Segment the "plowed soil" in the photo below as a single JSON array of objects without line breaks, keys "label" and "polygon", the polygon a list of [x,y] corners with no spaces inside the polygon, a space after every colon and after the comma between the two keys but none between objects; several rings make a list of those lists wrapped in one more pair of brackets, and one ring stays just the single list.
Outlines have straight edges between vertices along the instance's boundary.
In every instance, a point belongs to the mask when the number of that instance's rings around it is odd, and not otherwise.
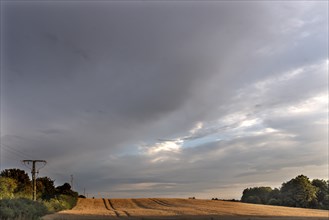
[{"label": "plowed soil", "polygon": [[286,207],[248,204],[236,202],[219,201],[191,199],[146,198],[144,199],[79,199],[77,205],[71,210],[64,211],[50,215],[44,216],[42,220],[74,220],[79,219],[88,220],[86,219],[94,220],[98,219],[102,220],[119,219],[126,219],[139,220],[153,219],[157,220],[164,219],[177,219],[181,220],[185,219],[210,220],[222,220],[226,219],[231,220],[266,220],[280,220],[297,219],[295,220],[309,219],[320,220],[329,219],[329,211]]}]

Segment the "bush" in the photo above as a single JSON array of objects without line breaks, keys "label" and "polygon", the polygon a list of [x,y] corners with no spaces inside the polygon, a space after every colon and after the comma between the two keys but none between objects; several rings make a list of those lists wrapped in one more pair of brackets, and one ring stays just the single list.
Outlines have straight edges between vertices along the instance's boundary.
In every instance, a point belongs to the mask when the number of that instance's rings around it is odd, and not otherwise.
[{"label": "bush", "polygon": [[14,179],[6,177],[0,177],[0,199],[7,199],[14,198],[14,192],[17,187],[17,181]]},{"label": "bush", "polygon": [[71,209],[76,205],[77,201],[77,197],[73,197],[68,195],[61,195],[57,197],[58,201],[63,205],[64,209]]},{"label": "bush", "polygon": [[14,219],[15,215],[15,211],[11,208],[4,206],[3,206],[2,202],[0,202],[1,206],[0,207],[0,213],[1,219]]},{"label": "bush", "polygon": [[2,199],[4,200],[0,200],[0,212],[1,220],[5,220],[26,219],[32,219],[30,220],[36,219],[48,213],[47,207],[43,204],[44,203],[34,201],[27,199]]},{"label": "bush", "polygon": [[71,209],[75,206],[77,202],[77,198],[66,195],[60,195],[55,198],[53,198],[47,201],[44,201],[44,204],[50,212],[56,212],[67,209]]},{"label": "bush", "polygon": [[13,179],[17,182],[17,186],[14,193],[19,192],[27,192],[25,193],[31,192],[32,188],[31,182],[27,173],[23,170],[12,168],[14,169],[6,169],[2,171],[1,171],[0,175],[1,177],[5,177]]},{"label": "bush", "polygon": [[47,201],[33,201],[29,199],[22,198],[16,199],[6,199],[0,200],[0,219],[3,220],[29,219],[34,220],[32,219],[37,219],[42,216],[47,214],[73,208],[76,204],[78,198],[66,195],[60,195],[55,198],[53,198]]}]

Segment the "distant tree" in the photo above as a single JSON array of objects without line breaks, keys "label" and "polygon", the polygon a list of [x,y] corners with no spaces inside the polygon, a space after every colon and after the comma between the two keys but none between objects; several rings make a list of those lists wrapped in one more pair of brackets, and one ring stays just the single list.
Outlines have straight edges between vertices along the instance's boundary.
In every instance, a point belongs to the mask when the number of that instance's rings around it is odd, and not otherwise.
[{"label": "distant tree", "polygon": [[23,170],[13,168],[11,169],[6,169],[2,171],[1,170],[0,176],[3,177],[7,177],[16,180],[17,184],[17,186],[14,193],[19,193],[17,192],[26,193],[31,193],[32,188],[31,183],[31,181],[27,173]]},{"label": "distant tree", "polygon": [[315,179],[310,181],[308,177],[303,175],[300,175],[287,182],[283,183],[281,189],[274,188],[273,190],[269,187],[260,187],[248,188],[244,190],[241,200],[242,202],[253,203],[257,203],[273,205],[279,205],[295,207],[310,208],[314,208],[325,209],[329,210],[329,180],[323,180]]},{"label": "distant tree", "polygon": [[57,192],[60,194],[66,194],[70,192],[71,190],[71,185],[68,183],[64,183],[63,185],[56,187]]},{"label": "distant tree", "polygon": [[5,177],[0,177],[0,199],[10,199],[14,198],[14,192],[17,187],[17,181],[11,178]]},{"label": "distant tree", "polygon": [[56,190],[54,185],[54,181],[52,180],[48,177],[41,177],[36,179],[37,189],[37,191],[41,198],[45,200],[48,200],[54,197],[56,193]]},{"label": "distant tree", "polygon": [[271,198],[270,200],[269,198],[268,205],[281,205],[281,201],[277,199],[273,198]]},{"label": "distant tree", "polygon": [[312,184],[315,188],[316,186],[316,204],[314,204],[316,209],[316,207],[324,209],[329,209],[329,180],[325,181],[325,180],[314,179],[312,182]]},{"label": "distant tree", "polygon": [[277,188],[275,188],[269,193],[268,198],[268,203],[266,204],[273,205],[281,205],[281,197],[280,190]]},{"label": "distant tree", "polygon": [[270,187],[254,187],[252,188],[248,188],[243,191],[243,194],[241,200],[243,202],[261,204],[267,204],[270,198],[270,195],[272,191],[272,188]]},{"label": "distant tree", "polygon": [[307,208],[308,207],[317,199],[317,190],[315,186],[314,187],[309,179],[309,178],[303,175],[300,175],[295,178],[294,178],[287,182],[282,184],[281,191],[282,200],[282,204],[286,206],[299,207]]},{"label": "distant tree", "polygon": [[63,185],[56,187],[56,192],[57,194],[68,195],[74,197],[78,197],[78,193],[72,190],[71,189],[71,185],[68,183],[64,183]]},{"label": "distant tree", "polygon": [[257,196],[250,196],[244,201],[248,203],[258,204],[262,204],[262,203],[261,199]]}]

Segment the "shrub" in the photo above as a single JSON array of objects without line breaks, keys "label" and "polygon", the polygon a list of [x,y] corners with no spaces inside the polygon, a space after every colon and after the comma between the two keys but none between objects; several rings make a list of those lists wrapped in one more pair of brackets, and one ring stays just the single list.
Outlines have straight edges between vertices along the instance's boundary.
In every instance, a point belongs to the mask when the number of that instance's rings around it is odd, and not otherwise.
[{"label": "shrub", "polygon": [[1,220],[18,219],[32,219],[30,220],[36,219],[48,213],[48,211],[46,207],[43,203],[34,201],[27,199],[2,199],[4,200],[0,200],[0,212]]},{"label": "shrub", "polygon": [[32,189],[31,180],[30,181],[28,174],[23,170],[17,169],[13,168],[15,169],[6,169],[2,171],[1,171],[0,175],[1,177],[5,177],[13,179],[17,182],[17,186],[15,189],[14,193],[19,193],[17,192],[23,193],[30,194],[32,193]]},{"label": "shrub", "polygon": [[17,187],[17,181],[14,179],[6,177],[0,177],[0,199],[7,199],[14,198],[14,192]]}]

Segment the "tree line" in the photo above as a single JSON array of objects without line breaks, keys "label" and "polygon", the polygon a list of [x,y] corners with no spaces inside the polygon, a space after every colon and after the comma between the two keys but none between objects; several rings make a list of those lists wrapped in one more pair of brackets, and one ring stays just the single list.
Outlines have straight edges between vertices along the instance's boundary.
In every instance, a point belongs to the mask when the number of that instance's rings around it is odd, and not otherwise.
[{"label": "tree line", "polygon": [[0,172],[0,220],[15,219],[36,219],[46,214],[55,212],[66,209],[70,209],[75,206],[78,197],[78,193],[72,190],[70,184],[68,183],[55,187],[54,180],[48,177],[40,177],[36,179],[37,195],[37,201],[32,201],[32,182],[27,173],[23,170],[12,168],[14,169],[6,169]]},{"label": "tree line", "polygon": [[261,187],[254,187],[245,189],[242,196],[241,201],[246,203],[263,204],[274,205],[306,208],[325,209],[329,210],[329,180],[325,180],[315,179],[311,181],[308,177],[303,175],[300,175],[287,182],[282,183],[281,188]]}]

